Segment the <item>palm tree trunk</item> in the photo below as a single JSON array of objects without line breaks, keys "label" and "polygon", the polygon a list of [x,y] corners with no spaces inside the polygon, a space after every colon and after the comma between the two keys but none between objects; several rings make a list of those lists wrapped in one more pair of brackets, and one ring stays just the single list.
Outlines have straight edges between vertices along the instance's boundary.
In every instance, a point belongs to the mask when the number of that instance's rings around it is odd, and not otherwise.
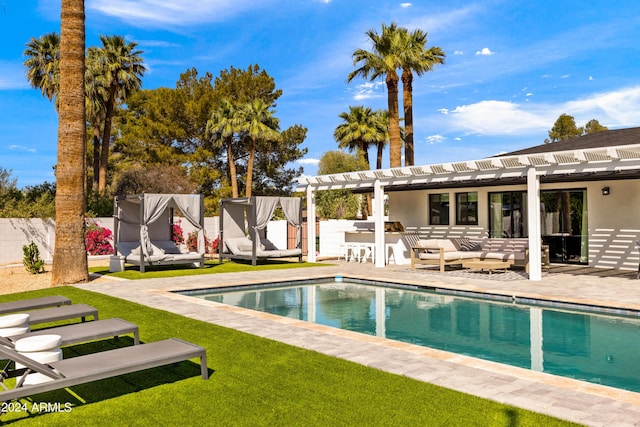
[{"label": "palm tree trunk", "polygon": [[93,184],[92,186],[93,190],[97,190],[99,182],[100,160],[100,129],[99,124],[95,124],[93,134]]},{"label": "palm tree trunk", "polygon": [[386,82],[388,94],[389,124],[390,156],[390,167],[392,168],[401,166],[401,158],[402,142],[400,134],[398,107],[398,79],[397,75],[387,74]]},{"label": "palm tree trunk", "polygon": [[247,166],[247,175],[246,182],[245,197],[251,197],[252,189],[252,182],[253,166],[255,155],[255,151],[256,143],[255,138],[251,138],[251,142],[250,146],[249,155]]},{"label": "palm tree trunk", "polygon": [[404,113],[405,135],[405,166],[414,166],[414,137],[413,124],[412,101],[412,85],[413,75],[410,69],[403,69],[402,77],[403,87],[403,101]]},{"label": "palm tree trunk", "polygon": [[100,159],[98,190],[100,195],[104,196],[106,193],[106,185],[108,164],[111,128],[112,119],[114,114],[115,101],[117,89],[117,87],[112,84],[109,90],[109,96],[105,110],[105,118]]},{"label": "palm tree trunk", "polygon": [[229,169],[230,180],[232,189],[232,198],[238,198],[238,191],[237,174],[234,157],[233,155],[232,138],[229,138],[227,142],[227,158]]},{"label": "palm tree trunk", "polygon": [[376,170],[377,169],[382,169],[383,154],[384,148],[384,143],[379,143],[378,142],[377,147]]},{"label": "palm tree trunk", "polygon": [[87,255],[84,238],[86,142],[84,79],[85,41],[85,27],[84,0],[62,0],[61,15],[60,74],[60,89],[58,97],[59,105],[58,150],[56,176],[56,211],[55,244],[52,273],[52,286],[88,281]]}]

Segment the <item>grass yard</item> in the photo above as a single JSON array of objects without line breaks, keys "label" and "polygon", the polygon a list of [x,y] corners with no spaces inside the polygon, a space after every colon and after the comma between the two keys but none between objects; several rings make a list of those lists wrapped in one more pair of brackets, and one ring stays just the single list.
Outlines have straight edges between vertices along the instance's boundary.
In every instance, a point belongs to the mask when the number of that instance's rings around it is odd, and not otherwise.
[{"label": "grass yard", "polygon": [[[4,301],[59,294],[69,297],[74,303],[85,303],[98,308],[101,318],[120,317],[138,324],[142,342],[148,342],[176,336],[207,348],[210,380],[201,380],[198,363],[192,361],[74,387],[70,391],[62,390],[33,396],[20,402],[31,412],[14,412],[1,414],[0,422],[22,426],[115,425],[232,425],[253,426],[266,425],[343,426],[427,426],[567,426],[571,423],[391,374],[339,359],[114,298],[70,287],[58,288],[1,296],[0,301]],[[132,339],[122,338],[116,342],[112,339],[64,348],[65,359],[88,352],[107,350],[118,346],[131,345]],[[71,403],[70,411],[52,412],[34,410],[42,402]]]},{"label": "grass yard", "polygon": [[203,268],[195,268],[189,265],[179,265],[157,266],[146,267],[145,273],[140,273],[138,266],[131,265],[127,265],[124,271],[110,273],[108,266],[90,267],[89,272],[131,280],[196,275],[250,271],[312,267],[325,266],[329,264],[323,263],[294,262],[278,260],[274,260],[264,261],[253,267],[250,262],[225,261],[221,263],[217,260],[206,260]]}]

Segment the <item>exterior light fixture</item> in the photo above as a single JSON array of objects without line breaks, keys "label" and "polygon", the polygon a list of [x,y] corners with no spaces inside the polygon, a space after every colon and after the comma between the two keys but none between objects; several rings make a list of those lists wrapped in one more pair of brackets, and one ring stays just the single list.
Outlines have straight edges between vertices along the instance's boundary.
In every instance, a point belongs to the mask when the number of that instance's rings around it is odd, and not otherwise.
[{"label": "exterior light fixture", "polygon": [[608,187],[603,187],[602,190],[602,195],[605,196],[609,195],[610,193],[610,187],[606,186]]}]

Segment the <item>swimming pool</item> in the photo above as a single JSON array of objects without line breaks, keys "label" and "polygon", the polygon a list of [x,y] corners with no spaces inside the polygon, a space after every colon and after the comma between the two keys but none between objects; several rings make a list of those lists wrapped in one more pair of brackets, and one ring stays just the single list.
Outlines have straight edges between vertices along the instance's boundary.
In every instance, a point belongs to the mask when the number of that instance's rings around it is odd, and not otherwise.
[{"label": "swimming pool", "polygon": [[640,368],[637,362],[640,351],[640,318],[624,316],[614,310],[604,314],[571,310],[558,303],[551,307],[540,301],[515,300],[509,296],[489,295],[482,299],[472,298],[466,293],[455,292],[447,293],[410,286],[355,279],[332,279],[321,281],[298,281],[220,289],[208,289],[179,292],[190,296],[367,334],[443,350],[496,362],[634,391],[640,392]]}]

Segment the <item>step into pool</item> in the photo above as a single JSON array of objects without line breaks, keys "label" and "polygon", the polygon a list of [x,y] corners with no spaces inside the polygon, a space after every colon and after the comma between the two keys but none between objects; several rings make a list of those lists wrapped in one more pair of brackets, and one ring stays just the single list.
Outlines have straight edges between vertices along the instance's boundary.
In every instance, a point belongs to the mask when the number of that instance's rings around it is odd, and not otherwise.
[{"label": "step into pool", "polygon": [[482,299],[463,293],[450,293],[411,286],[337,277],[320,281],[308,280],[219,289],[204,289],[179,293],[203,299],[409,343],[529,369],[633,391],[640,392],[640,318],[637,313],[622,312],[613,309],[596,313],[592,307],[575,307],[571,310],[559,303],[536,301],[520,302],[509,296],[485,295]]}]

